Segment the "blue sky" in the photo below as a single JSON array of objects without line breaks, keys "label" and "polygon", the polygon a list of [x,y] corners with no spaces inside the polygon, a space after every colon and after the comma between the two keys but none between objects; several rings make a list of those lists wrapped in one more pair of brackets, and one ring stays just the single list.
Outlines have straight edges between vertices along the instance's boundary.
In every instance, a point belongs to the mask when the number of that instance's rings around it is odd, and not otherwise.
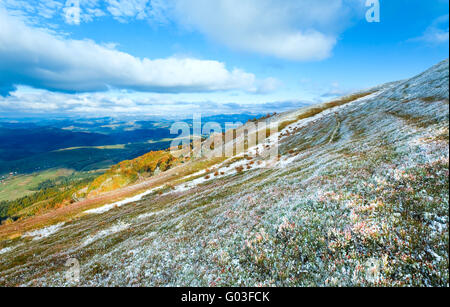
[{"label": "blue sky", "polygon": [[[410,77],[448,57],[449,0],[382,0],[378,1],[354,0],[108,0],[38,0],[22,1],[0,0],[0,116],[53,115],[159,115],[163,116],[186,115],[195,112],[212,113],[266,112],[281,111],[307,103],[314,103],[382,83]],[[380,22],[367,22],[366,12],[379,2]]]}]

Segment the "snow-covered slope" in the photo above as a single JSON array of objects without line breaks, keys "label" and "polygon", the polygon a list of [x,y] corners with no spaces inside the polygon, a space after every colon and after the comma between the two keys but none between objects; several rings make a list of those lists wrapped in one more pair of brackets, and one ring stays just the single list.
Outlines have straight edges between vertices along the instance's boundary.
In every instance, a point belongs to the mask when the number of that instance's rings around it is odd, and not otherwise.
[{"label": "snow-covered slope", "polygon": [[[209,167],[209,172],[203,170],[171,183],[173,188],[156,190],[120,204],[98,209],[73,219],[33,241],[33,233],[0,244],[0,285],[71,285],[65,278],[67,258],[76,258],[82,267],[80,285],[134,286],[249,286],[260,285],[299,286],[448,285],[448,163],[449,63],[447,59],[420,75],[408,80],[386,84],[357,94],[343,104],[309,116],[311,107],[278,115],[274,118],[281,123],[288,123],[284,129],[270,138],[278,138],[280,156],[270,168],[264,167],[265,160],[246,159],[241,155]],[[212,169],[220,175],[206,176]]]}]

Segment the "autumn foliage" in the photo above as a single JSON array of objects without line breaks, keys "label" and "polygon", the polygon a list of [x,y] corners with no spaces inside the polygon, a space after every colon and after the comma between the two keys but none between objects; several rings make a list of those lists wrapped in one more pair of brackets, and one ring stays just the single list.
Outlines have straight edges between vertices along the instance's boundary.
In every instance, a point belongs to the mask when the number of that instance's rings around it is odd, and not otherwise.
[{"label": "autumn foliage", "polygon": [[88,189],[89,193],[95,194],[116,189],[135,182],[142,178],[144,178],[152,176],[159,172],[163,172],[171,168],[178,160],[167,151],[154,151],[132,160],[127,160],[113,166],[104,174],[93,181]]}]

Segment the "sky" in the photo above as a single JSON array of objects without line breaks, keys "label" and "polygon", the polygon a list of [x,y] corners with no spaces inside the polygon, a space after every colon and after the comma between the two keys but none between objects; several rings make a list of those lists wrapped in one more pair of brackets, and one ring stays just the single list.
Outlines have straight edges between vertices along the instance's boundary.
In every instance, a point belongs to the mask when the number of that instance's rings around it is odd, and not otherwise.
[{"label": "sky", "polygon": [[449,57],[449,0],[160,0],[0,0],[0,117],[53,116],[183,116],[194,113],[215,114],[280,112],[307,104],[317,103],[387,82],[409,78]]}]

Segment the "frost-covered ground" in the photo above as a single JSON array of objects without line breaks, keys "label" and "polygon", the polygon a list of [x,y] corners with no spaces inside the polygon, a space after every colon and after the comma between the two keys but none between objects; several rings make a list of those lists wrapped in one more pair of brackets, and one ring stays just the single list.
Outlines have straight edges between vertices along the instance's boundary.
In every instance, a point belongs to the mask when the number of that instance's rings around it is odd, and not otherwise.
[{"label": "frost-covered ground", "polygon": [[30,237],[34,239],[32,240],[40,240],[44,238],[46,238],[59,231],[62,226],[63,228],[64,224],[65,223],[58,223],[60,224],[53,225],[37,230],[28,232],[23,235],[23,237]]},{"label": "frost-covered ground", "polygon": [[[152,191],[133,199],[110,205],[58,225],[0,243],[0,285],[75,285],[65,281],[66,259],[76,258],[81,265],[80,286],[310,286],[448,286],[449,214],[448,190],[449,124],[448,60],[409,80],[387,84],[370,90],[371,95],[287,125],[280,133],[270,136],[279,140],[279,157],[272,168],[264,167],[265,161],[240,157],[224,161],[173,184],[172,188]],[[280,121],[293,120],[306,111],[301,110],[276,116]]]}]

